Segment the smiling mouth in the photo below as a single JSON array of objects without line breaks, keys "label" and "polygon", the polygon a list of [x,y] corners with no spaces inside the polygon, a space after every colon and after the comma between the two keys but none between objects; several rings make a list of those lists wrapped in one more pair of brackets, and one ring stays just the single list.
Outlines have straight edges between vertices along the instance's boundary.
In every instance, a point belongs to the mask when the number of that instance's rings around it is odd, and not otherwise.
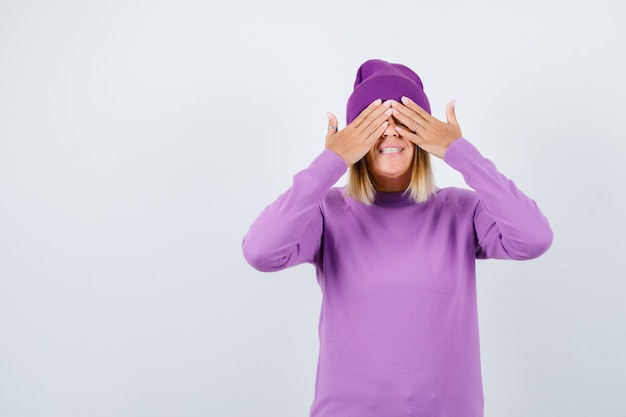
[{"label": "smiling mouth", "polygon": [[395,154],[399,153],[403,151],[403,148],[391,147],[387,148],[385,148],[380,150],[379,153],[382,154]]}]

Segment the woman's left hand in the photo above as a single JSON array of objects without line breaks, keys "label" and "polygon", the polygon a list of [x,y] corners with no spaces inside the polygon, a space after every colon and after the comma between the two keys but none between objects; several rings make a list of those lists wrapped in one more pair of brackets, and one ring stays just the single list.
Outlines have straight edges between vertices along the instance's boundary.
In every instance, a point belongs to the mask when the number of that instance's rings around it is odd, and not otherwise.
[{"label": "woman's left hand", "polygon": [[462,136],[460,127],[456,118],[454,101],[449,102],[446,110],[447,122],[443,122],[432,116],[408,97],[402,97],[402,104],[392,99],[393,117],[401,124],[395,128],[402,136],[410,140],[428,153],[443,159],[445,154],[451,143]]}]

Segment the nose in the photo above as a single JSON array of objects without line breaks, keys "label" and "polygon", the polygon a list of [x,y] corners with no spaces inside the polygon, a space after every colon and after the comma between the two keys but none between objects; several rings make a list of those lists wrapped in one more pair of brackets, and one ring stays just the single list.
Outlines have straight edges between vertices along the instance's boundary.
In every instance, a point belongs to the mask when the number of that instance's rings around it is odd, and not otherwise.
[{"label": "nose", "polygon": [[383,133],[383,137],[397,137],[399,136],[397,130],[395,129],[397,125],[394,118],[390,117],[388,120],[388,125],[384,132]]}]

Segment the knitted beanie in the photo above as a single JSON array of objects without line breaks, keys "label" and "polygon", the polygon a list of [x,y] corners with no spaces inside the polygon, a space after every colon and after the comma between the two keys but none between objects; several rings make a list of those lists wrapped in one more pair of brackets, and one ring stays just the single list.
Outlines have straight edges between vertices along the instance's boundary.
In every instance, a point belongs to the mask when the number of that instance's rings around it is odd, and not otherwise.
[{"label": "knitted beanie", "polygon": [[392,63],[377,59],[365,61],[358,69],[353,92],[349,98],[347,104],[346,119],[348,124],[354,120],[367,106],[377,99],[386,100],[393,99],[399,102],[402,96],[408,97],[430,114],[431,113],[429,101],[423,90],[423,85],[418,75],[413,71],[404,65]]}]

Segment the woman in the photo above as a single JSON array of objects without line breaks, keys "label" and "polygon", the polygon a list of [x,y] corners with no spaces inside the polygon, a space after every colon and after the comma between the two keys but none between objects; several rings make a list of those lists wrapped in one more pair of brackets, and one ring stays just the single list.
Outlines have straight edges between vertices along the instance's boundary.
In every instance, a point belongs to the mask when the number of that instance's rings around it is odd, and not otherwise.
[{"label": "woman", "polygon": [[[478,333],[475,264],[476,258],[531,259],[543,254],[552,243],[552,230],[537,206],[461,135],[452,101],[447,108],[447,123],[433,117],[420,78],[406,66],[370,59],[359,68],[354,88],[347,105],[347,127],[338,131],[336,117],[330,113],[326,149],[305,169],[294,176],[293,185],[256,219],[243,241],[243,254],[251,265],[261,271],[275,271],[306,262],[314,264],[323,295],[319,327],[320,347],[315,394],[310,415],[314,417],[377,417],[424,416],[473,417],[484,416]],[[455,188],[438,189],[433,185],[429,154],[440,158],[462,174],[470,190]],[[333,187],[349,167],[349,182],[345,188]]]}]

